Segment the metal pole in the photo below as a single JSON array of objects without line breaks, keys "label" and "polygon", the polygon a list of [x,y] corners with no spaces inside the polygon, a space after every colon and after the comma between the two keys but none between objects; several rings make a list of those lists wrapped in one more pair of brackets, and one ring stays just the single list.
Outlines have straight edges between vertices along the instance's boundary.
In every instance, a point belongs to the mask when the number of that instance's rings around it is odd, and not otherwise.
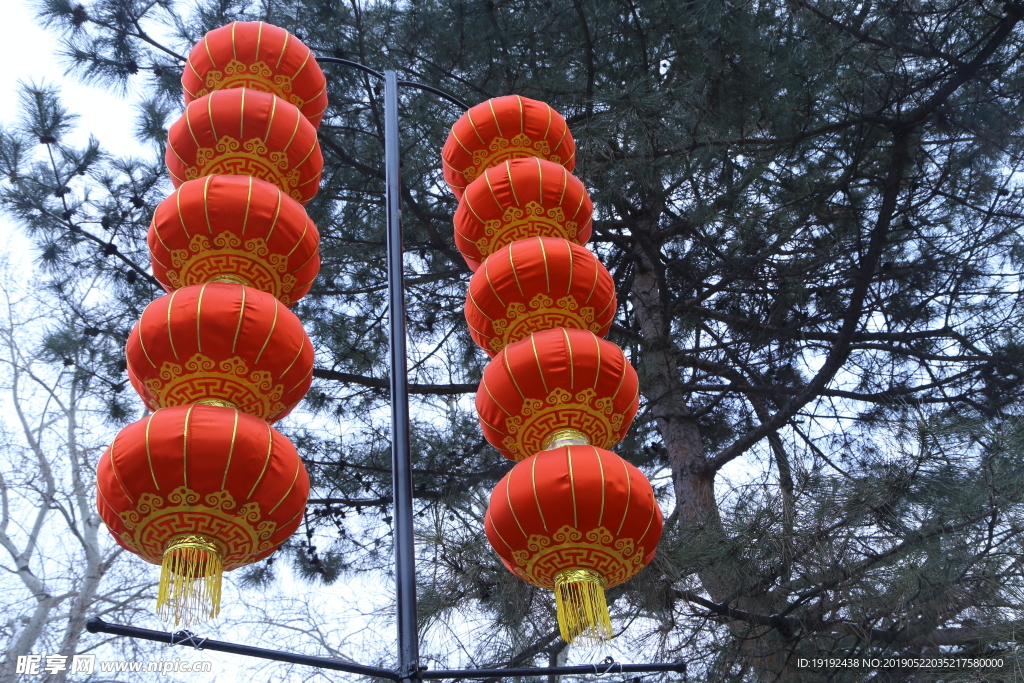
[{"label": "metal pole", "polygon": [[400,192],[400,145],[398,121],[398,81],[395,71],[384,71],[384,116],[386,201],[390,339],[390,381],[392,416],[392,459],[394,514],[394,537],[398,658],[398,671],[401,682],[414,681],[419,669],[416,599],[415,553],[413,530],[413,506],[407,368]]}]

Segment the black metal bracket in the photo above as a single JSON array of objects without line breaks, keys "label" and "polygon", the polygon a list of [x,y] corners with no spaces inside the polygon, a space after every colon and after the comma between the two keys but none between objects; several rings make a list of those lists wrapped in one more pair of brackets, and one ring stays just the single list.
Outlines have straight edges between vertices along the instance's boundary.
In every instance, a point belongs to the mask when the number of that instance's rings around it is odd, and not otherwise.
[{"label": "black metal bracket", "polygon": [[205,638],[199,639],[189,631],[166,632],[121,625],[107,622],[99,618],[92,618],[87,621],[86,628],[91,633],[103,633],[163,643],[172,645],[191,646],[197,649],[228,653],[340,671],[398,681],[400,677],[395,671],[327,658],[291,653]]},{"label": "black metal bracket", "polygon": [[[401,681],[404,677],[394,670],[368,666],[339,660],[261,648],[199,637],[188,631],[166,632],[114,624],[98,618],[92,618],[87,621],[87,630],[91,633],[102,633],[129,637],[173,645],[190,646],[198,650],[216,651],[333,670],[396,681]],[[505,668],[493,669],[431,670],[419,669],[408,677],[414,680],[434,680],[451,679],[466,680],[520,676],[581,675],[600,675],[635,673],[686,672],[686,664],[681,662],[669,664],[624,664],[606,660],[600,664],[541,668]]]},{"label": "black metal bracket", "polygon": [[[397,86],[404,86],[416,88],[436,95],[451,102],[460,107],[465,111],[471,108],[468,104],[448,93],[435,87],[411,81],[401,80],[396,80]],[[384,73],[375,70],[365,65],[341,58],[322,56],[316,56],[317,63],[335,63],[356,68],[376,77],[379,81],[385,79]]]},{"label": "black metal bracket", "polygon": [[469,669],[465,670],[426,670],[421,673],[422,680],[453,679],[465,680],[474,679],[537,676],[584,675],[600,676],[613,674],[644,673],[686,672],[686,664],[682,662],[667,664],[625,664],[614,662],[588,665],[536,668]]}]

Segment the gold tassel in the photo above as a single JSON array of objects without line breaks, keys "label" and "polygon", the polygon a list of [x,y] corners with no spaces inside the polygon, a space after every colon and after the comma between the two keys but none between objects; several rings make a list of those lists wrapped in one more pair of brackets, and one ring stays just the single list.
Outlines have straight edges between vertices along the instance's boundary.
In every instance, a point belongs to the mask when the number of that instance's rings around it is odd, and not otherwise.
[{"label": "gold tassel", "polygon": [[221,554],[215,543],[201,535],[188,535],[173,539],[168,545],[163,556],[157,602],[157,615],[166,623],[189,625],[202,623],[217,616],[220,610],[222,566]]},{"label": "gold tassel", "polygon": [[555,585],[556,613],[562,638],[569,644],[579,640],[583,646],[596,646],[612,638],[613,632],[604,592],[605,580],[598,572],[588,569],[573,569],[560,572],[555,577]]}]

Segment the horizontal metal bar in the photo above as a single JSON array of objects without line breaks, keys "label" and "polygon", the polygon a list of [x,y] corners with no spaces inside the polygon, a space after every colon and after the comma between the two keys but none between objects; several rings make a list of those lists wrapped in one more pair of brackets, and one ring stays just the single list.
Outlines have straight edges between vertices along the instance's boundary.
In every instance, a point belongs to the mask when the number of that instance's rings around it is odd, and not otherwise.
[{"label": "horizontal metal bar", "polygon": [[201,638],[187,631],[180,631],[172,633],[108,623],[98,618],[92,618],[87,621],[87,630],[91,633],[104,633],[141,639],[173,645],[191,646],[197,649],[223,652],[346,672],[398,681],[400,677],[396,671],[325,658],[285,652]]},{"label": "horizontal metal bar", "polygon": [[623,673],[686,672],[686,664],[682,662],[658,664],[623,664],[612,662],[587,665],[535,668],[517,668],[454,670],[422,670],[419,675],[423,680],[444,679],[480,679],[496,677],[570,675],[601,675]]},{"label": "horizontal metal bar", "polygon": [[[95,617],[87,621],[87,630],[91,633],[104,633],[141,639],[173,645],[191,646],[197,649],[229,653],[346,672],[396,681],[400,681],[400,676],[396,671],[325,658],[285,652],[202,638],[187,631],[165,632],[110,623]],[[630,664],[607,662],[590,665],[536,668],[510,668],[454,670],[421,670],[412,677],[424,680],[449,679],[462,679],[466,680],[520,676],[579,675],[600,675],[624,673],[686,672],[686,663]]]}]

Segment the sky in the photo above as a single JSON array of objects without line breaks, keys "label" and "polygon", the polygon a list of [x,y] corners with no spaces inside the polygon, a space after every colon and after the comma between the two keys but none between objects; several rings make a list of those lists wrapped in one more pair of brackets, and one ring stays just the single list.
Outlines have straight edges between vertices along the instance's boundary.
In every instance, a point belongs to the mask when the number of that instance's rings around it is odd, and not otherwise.
[{"label": "sky", "polygon": [[10,125],[18,120],[19,105],[17,94],[19,82],[60,83],[66,102],[81,114],[73,142],[87,140],[90,133],[100,139],[106,149],[115,154],[139,153],[140,145],[129,132],[134,129],[133,114],[129,93],[128,100],[101,88],[86,86],[64,76],[65,69],[56,55],[59,45],[53,34],[35,24],[33,8],[27,0],[5,0],[3,39],[0,43],[0,62],[6,66],[0,72],[0,124]]},{"label": "sky", "polygon": [[[4,0],[3,28],[0,32],[0,63],[6,66],[0,70],[0,127],[15,126],[19,119],[19,83],[58,84],[61,88],[65,103],[80,115],[75,130],[68,141],[76,145],[85,143],[91,134],[99,139],[106,150],[118,155],[143,154],[143,148],[130,132],[134,129],[132,94],[122,97],[105,89],[83,85],[64,75],[65,69],[57,55],[60,46],[54,35],[36,24],[34,11],[29,0]],[[9,246],[9,256],[13,264],[29,269],[33,259],[28,240],[21,236],[6,216],[0,213],[0,240]]]}]

